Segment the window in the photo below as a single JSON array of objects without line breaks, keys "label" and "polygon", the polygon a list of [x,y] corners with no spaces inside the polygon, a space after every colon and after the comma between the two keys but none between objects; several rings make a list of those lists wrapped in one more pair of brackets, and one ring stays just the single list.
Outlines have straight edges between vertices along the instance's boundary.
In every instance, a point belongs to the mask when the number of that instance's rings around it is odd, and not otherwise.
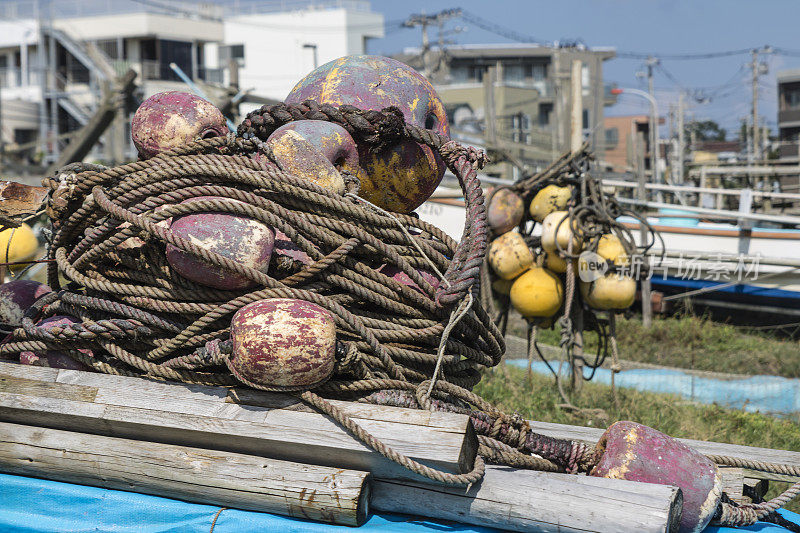
[{"label": "window", "polygon": [[551,121],[551,115],[553,111],[553,103],[540,103],[539,105],[538,122],[539,127],[545,127],[550,125]]},{"label": "window", "polygon": [[582,119],[582,129],[585,129],[584,130],[589,128],[589,111],[586,109],[583,110]]},{"label": "window", "polygon": [[522,64],[511,64],[509,65],[504,65],[503,70],[503,80],[505,81],[520,82],[524,81],[525,71]]},{"label": "window", "polygon": [[800,108],[800,87],[794,87],[788,88],[784,91],[784,96],[787,108],[792,109]]},{"label": "window", "polygon": [[616,148],[619,142],[619,131],[617,127],[605,129],[605,150],[612,150]]}]

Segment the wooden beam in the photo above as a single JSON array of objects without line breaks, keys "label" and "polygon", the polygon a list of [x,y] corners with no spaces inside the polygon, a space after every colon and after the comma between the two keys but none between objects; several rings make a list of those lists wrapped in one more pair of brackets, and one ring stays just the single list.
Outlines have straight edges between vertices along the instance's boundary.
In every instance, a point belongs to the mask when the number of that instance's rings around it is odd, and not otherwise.
[{"label": "wooden beam", "polygon": [[[327,417],[308,408],[293,396],[180,384],[86,372],[34,367],[0,362],[0,421],[28,424],[54,428],[256,455],[284,460],[361,470],[389,479],[423,479],[368,448]],[[468,416],[334,401],[361,426],[392,448],[425,464],[452,472],[466,472],[473,465],[477,449],[477,440]],[[245,401],[253,405],[239,405]]]},{"label": "wooden beam", "polygon": [[282,461],[248,455],[87,434],[0,422],[0,472],[174,498],[192,502],[264,512],[343,525],[356,526],[363,523],[368,511],[369,473]]},{"label": "wooden beam", "polygon": [[682,495],[679,489],[669,486],[592,477],[519,470],[498,466],[487,466],[485,478],[468,490],[439,485],[406,483],[376,479],[373,483],[372,508],[376,510],[425,516],[475,525],[515,531],[561,532],[677,532],[682,508]]}]

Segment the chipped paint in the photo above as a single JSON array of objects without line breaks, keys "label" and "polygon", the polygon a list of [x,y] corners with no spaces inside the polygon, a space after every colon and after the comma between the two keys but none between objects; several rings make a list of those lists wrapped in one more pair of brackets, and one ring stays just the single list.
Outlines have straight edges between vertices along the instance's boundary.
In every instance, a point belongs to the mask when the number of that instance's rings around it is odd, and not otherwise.
[{"label": "chipped paint", "polygon": [[711,519],[720,500],[721,492],[721,478],[717,466],[702,454],[671,437],[646,426],[623,420],[610,426],[598,443],[597,449],[600,459],[590,475],[675,486],[681,489],[684,499],[679,531],[685,533],[702,531]]},{"label": "chipped paint", "polygon": [[204,137],[225,136],[228,130],[225,118],[215,106],[206,100],[189,93],[176,91],[170,91],[155,94],[143,102],[134,115],[131,122],[131,136],[141,159],[147,159],[161,153],[197,140]]},{"label": "chipped paint", "polygon": [[[323,65],[310,73],[298,83],[286,99],[286,103],[299,103],[308,99],[336,105],[350,104],[363,109],[379,110],[391,106],[399,107],[407,122],[424,128],[430,117],[437,133],[449,137],[449,127],[443,104],[432,85],[416,71],[400,62],[385,57],[360,55],[344,57]],[[441,180],[446,166],[429,147],[408,141],[382,153],[373,153],[365,145],[358,148],[363,175],[359,175],[362,184],[361,195],[381,207],[398,212],[410,212],[427,199]]]},{"label": "chipped paint", "polygon": [[276,298],[254,302],[243,307],[233,316],[231,323],[232,357],[231,361],[235,369],[247,379],[260,385],[278,387],[312,386],[327,380],[334,370],[336,333],[334,318],[328,311],[313,303],[301,300]]},{"label": "chipped paint", "polygon": [[[172,218],[170,229],[172,233],[208,250],[249,267],[265,272],[270,261],[274,245],[274,235],[271,229],[259,221],[246,217],[217,212],[200,212]],[[198,258],[171,245],[167,245],[166,258],[173,269],[183,277],[210,287],[227,290],[254,288],[256,283],[245,277],[205,262]],[[198,197],[181,202],[184,203],[218,197]]]},{"label": "chipped paint", "polygon": [[52,292],[52,289],[46,285],[33,280],[13,280],[0,285],[0,323],[16,326],[20,324],[26,310],[38,299],[48,293]]},{"label": "chipped paint", "polygon": [[279,128],[267,139],[267,145],[271,148],[273,158],[282,170],[306,179],[322,187],[338,194],[345,194],[345,182],[341,175],[330,160],[313,144],[306,139],[304,135],[293,129],[285,129]]},{"label": "chipped paint", "polygon": [[491,241],[488,253],[488,260],[490,265],[496,274],[501,278],[507,280],[515,278],[533,264],[534,258],[533,253],[520,233],[514,231],[510,231]]}]

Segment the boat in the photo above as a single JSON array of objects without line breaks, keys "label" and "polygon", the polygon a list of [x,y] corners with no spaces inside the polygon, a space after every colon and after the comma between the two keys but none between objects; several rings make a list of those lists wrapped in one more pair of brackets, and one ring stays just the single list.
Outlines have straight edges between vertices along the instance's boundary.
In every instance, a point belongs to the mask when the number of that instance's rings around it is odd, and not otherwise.
[{"label": "boat", "polygon": [[[655,211],[645,219],[661,236],[647,255],[652,269],[650,280],[656,295],[657,310],[666,310],[673,306],[667,303],[690,299],[693,304],[719,310],[730,314],[745,311],[772,317],[800,317],[800,228],[800,217],[754,213],[749,210],[734,211],[657,202],[644,202],[646,208]],[[460,191],[444,186],[417,210],[421,219],[436,225],[458,241],[463,230],[464,212]],[[682,192],[684,196],[716,193],[730,195],[770,195],[756,191],[649,185],[648,189]],[[632,216],[623,216],[617,220],[630,229],[638,245],[641,232],[639,221]],[[607,180],[603,184],[622,189],[636,187],[635,183]],[[496,185],[508,185],[505,181],[483,176],[482,181]],[[619,196],[620,202],[635,206],[643,202]],[[800,197],[796,194],[778,194],[782,196]]]}]

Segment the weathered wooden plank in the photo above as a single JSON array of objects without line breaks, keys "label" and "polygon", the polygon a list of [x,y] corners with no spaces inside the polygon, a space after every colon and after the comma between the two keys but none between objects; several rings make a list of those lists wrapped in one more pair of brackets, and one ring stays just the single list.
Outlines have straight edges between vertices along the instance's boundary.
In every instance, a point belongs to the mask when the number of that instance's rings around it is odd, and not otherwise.
[{"label": "weathered wooden plank", "polygon": [[518,470],[497,466],[487,466],[486,477],[468,490],[431,484],[404,483],[377,479],[373,482],[372,508],[380,511],[412,514],[516,531],[554,532],[677,532],[683,497],[676,487],[591,477]]},{"label": "weathered wooden plank", "polygon": [[[216,387],[199,387],[73,371],[61,371],[52,382],[52,375],[41,375],[46,380],[31,385],[34,380],[8,377],[0,382],[0,420],[128,438],[145,439],[163,443],[193,446],[266,456],[281,459],[370,471],[383,477],[415,479],[416,475],[386,459],[353,438],[328,417],[312,411],[271,408],[228,403],[227,389]],[[467,416],[344,402],[336,402],[363,427],[389,446],[428,465],[454,472],[467,470],[474,460],[478,444]],[[0,375],[8,369],[0,362]],[[94,401],[83,401],[92,395]],[[56,381],[62,378],[72,383]]]},{"label": "weathered wooden plank", "polygon": [[56,394],[55,397],[64,399],[93,402],[97,393],[97,388],[67,385],[55,392],[50,383],[46,382],[23,378],[0,375],[0,388],[3,392],[23,394],[46,397],[52,394]]},{"label": "weathered wooden plank", "polygon": [[722,489],[730,498],[739,503],[743,503],[744,470],[740,468],[730,467],[720,467],[720,473],[722,480]]},{"label": "weathered wooden plank", "polygon": [[360,525],[368,513],[369,474],[365,472],[280,461],[248,455],[102,436],[0,422],[0,472],[169,497],[193,502],[258,511],[345,525]]},{"label": "weathered wooden plank", "polygon": [[[787,464],[795,467],[800,468],[800,452],[764,448],[689,439],[678,439],[686,444],[707,455],[722,455],[771,463]],[[598,441],[604,430],[596,428],[583,427],[552,423],[533,421],[529,421],[533,431],[549,436],[584,441],[594,444]],[[800,481],[800,477],[767,473],[744,468],[746,476],[752,478],[778,481],[795,482]]]}]

